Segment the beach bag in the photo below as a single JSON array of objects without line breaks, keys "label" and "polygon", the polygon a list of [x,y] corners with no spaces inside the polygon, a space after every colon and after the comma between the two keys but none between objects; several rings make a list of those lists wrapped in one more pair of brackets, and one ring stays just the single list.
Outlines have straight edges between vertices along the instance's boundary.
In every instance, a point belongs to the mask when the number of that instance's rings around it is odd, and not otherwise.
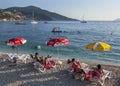
[{"label": "beach bag", "polygon": [[85,73],[84,78],[86,79],[84,80],[89,80],[90,78],[90,74],[89,73]]}]

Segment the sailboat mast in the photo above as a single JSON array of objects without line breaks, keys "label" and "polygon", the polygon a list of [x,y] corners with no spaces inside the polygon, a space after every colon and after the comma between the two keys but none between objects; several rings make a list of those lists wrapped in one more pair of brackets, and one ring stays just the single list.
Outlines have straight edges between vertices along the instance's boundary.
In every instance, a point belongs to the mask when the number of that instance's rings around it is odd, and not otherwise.
[{"label": "sailboat mast", "polygon": [[34,10],[32,13],[32,18],[34,21]]},{"label": "sailboat mast", "polygon": [[83,18],[81,22],[82,23],[86,23],[88,22],[84,20],[84,16],[83,14]]}]

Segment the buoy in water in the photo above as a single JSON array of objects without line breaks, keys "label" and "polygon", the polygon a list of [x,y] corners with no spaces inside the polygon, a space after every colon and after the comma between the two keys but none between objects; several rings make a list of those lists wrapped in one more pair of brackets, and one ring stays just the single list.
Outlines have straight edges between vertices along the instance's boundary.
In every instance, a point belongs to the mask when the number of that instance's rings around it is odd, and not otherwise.
[{"label": "buoy in water", "polygon": [[38,45],[34,47],[37,49],[41,49],[41,47],[42,46]]}]

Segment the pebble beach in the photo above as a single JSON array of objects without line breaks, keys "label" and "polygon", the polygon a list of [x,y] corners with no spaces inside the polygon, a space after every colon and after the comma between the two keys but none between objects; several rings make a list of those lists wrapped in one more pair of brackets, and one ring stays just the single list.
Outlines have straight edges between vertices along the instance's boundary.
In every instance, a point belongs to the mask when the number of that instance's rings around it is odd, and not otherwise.
[{"label": "pebble beach", "polygon": [[[67,65],[67,61],[65,60],[61,60],[62,62],[62,64],[58,64],[56,67],[56,68],[47,69],[46,71],[42,73],[34,69],[34,68],[30,61],[26,61],[28,62],[26,64],[21,62],[22,63],[20,63],[16,65],[12,65],[11,67],[12,62],[8,60],[4,60],[3,62],[3,58],[7,58],[7,55],[5,54],[0,54],[0,80],[1,86],[100,86],[100,85],[95,83],[95,82],[90,81],[82,80],[77,79],[77,80],[73,78],[71,74],[67,73],[69,72],[67,71],[69,66]],[[110,79],[106,79],[105,84],[104,86],[120,86],[120,66],[107,65],[103,64],[102,67],[107,70],[112,71],[112,74]],[[90,67],[96,66],[96,64],[92,63],[87,63],[89,66]]]}]

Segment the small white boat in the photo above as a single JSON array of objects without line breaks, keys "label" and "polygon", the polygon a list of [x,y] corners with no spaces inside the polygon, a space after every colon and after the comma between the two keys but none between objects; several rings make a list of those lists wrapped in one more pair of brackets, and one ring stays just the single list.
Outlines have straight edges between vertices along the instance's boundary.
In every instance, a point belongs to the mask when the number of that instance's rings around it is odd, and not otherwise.
[{"label": "small white boat", "polygon": [[39,24],[37,23],[39,22],[35,21],[34,16],[34,10],[33,12],[32,16],[33,14],[33,20],[32,18],[31,24]]},{"label": "small white boat", "polygon": [[32,19],[31,24],[38,24],[38,22],[34,20],[33,21]]}]

